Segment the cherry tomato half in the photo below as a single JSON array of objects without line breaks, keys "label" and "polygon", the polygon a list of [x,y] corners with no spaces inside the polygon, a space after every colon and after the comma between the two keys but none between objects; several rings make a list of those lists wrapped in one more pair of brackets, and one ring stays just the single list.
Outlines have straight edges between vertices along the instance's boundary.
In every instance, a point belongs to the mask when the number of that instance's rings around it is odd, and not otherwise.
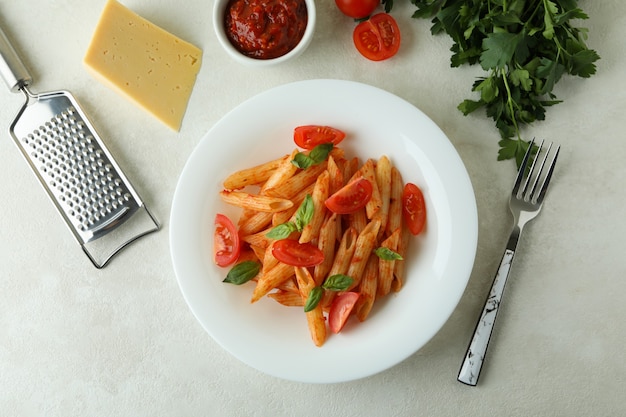
[{"label": "cherry tomato half", "polygon": [[349,183],[337,191],[326,200],[325,203],[326,207],[334,213],[341,214],[348,214],[353,213],[365,206],[372,196],[373,187],[370,181],[364,178],[360,178]]},{"label": "cherry tomato half", "polygon": [[355,19],[362,19],[371,15],[380,3],[380,0],[335,0],[337,6],[342,13],[346,15]]},{"label": "cherry tomato half", "polygon": [[309,125],[304,126],[299,126],[294,129],[294,142],[300,147],[306,149],[311,150],[316,146],[321,144],[330,143],[336,145],[346,137],[345,133],[338,129],[329,126]]},{"label": "cherry tomato half", "polygon": [[374,61],[379,61],[387,59],[395,55],[400,47],[401,37],[399,28],[394,18],[390,15],[386,13],[380,13],[373,16],[369,19],[358,24],[355,28],[353,34],[353,41],[358,51],[365,57]]},{"label": "cherry tomato half", "polygon": [[403,215],[410,231],[414,235],[419,234],[424,228],[426,221],[426,208],[423,194],[419,187],[412,183],[407,183],[404,188],[402,198]]},{"label": "cherry tomato half", "polygon": [[343,328],[353,309],[360,295],[359,293],[353,292],[344,292],[344,293],[337,295],[334,299],[329,310],[328,321],[329,319],[329,326],[332,332],[337,333]]},{"label": "cherry tomato half", "polygon": [[315,266],[323,262],[324,258],[324,255],[318,247],[310,243],[300,243],[294,239],[282,239],[274,242],[273,246],[272,253],[277,260],[285,264],[300,267],[310,267]]},{"label": "cherry tomato half", "polygon": [[238,232],[231,220],[227,216],[218,213],[215,218],[214,243],[214,258],[215,262],[218,266],[223,267],[230,265],[235,262],[238,258],[241,250]]}]

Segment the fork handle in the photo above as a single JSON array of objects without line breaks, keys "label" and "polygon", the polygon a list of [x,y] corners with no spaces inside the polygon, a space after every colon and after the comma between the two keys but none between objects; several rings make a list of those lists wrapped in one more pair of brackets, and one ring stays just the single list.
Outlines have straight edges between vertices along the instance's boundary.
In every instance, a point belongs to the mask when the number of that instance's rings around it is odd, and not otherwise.
[{"label": "fork handle", "polygon": [[458,375],[458,381],[471,386],[476,386],[485,357],[500,305],[515,253],[521,230],[517,225],[511,234],[487,298],[478,321]]}]

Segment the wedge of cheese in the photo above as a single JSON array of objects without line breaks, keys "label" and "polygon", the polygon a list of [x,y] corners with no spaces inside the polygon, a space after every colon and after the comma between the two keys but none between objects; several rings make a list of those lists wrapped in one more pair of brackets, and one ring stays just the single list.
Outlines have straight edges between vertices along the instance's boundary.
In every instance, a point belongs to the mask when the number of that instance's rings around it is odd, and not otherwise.
[{"label": "wedge of cheese", "polygon": [[84,59],[84,64],[95,77],[119,92],[156,117],[172,129],[179,131],[201,63],[202,51],[193,45],[178,38],[136,14],[115,0],[109,0],[104,9]]}]

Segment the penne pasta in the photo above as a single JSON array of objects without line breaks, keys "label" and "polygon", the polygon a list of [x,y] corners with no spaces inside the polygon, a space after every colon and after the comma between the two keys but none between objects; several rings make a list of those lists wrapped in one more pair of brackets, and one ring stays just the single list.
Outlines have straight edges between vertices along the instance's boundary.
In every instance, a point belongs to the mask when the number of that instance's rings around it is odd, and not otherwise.
[{"label": "penne pasta", "polygon": [[300,297],[300,291],[299,289],[294,275],[290,278],[289,278],[278,286],[275,288],[279,291],[291,292],[296,294]]},{"label": "penne pasta", "polygon": [[[305,313],[311,337],[315,345],[319,347],[323,345],[326,339],[326,329],[325,318],[323,314],[322,306],[319,303],[315,308]],[[310,292],[315,286],[313,279],[309,273],[308,269],[300,267],[295,267],[295,273],[298,285],[300,289],[302,300],[306,302]]]},{"label": "penne pasta", "polygon": [[272,250],[272,244],[271,242],[269,246],[266,250],[263,258],[260,258],[263,260],[262,273],[266,273],[272,269],[272,268],[276,267],[279,262],[273,255]]},{"label": "penne pasta", "polygon": [[359,169],[360,164],[361,166],[360,160],[358,157],[354,157],[349,160],[346,163],[344,167],[344,176],[343,174],[344,181],[344,185],[350,181],[352,179]]},{"label": "penne pasta", "polygon": [[267,238],[266,234],[272,229],[268,228],[253,234],[242,236],[240,239],[247,243],[253,247],[257,247],[267,249],[271,242],[271,239]]},{"label": "penne pasta", "polygon": [[375,171],[376,178],[381,200],[381,206],[378,214],[381,220],[381,224],[382,226],[379,231],[379,239],[383,237],[385,233],[387,224],[390,205],[391,193],[391,162],[387,156],[381,156],[376,164]]},{"label": "penne pasta", "polygon": [[266,228],[271,224],[273,213],[269,212],[257,212],[249,217],[244,219],[240,219],[238,225],[240,233],[243,236],[256,233],[261,231]]},{"label": "penne pasta", "polygon": [[[391,291],[392,282],[394,279],[394,273],[395,263],[401,261],[380,259],[378,266],[378,287],[377,292],[380,297],[387,295]],[[389,236],[386,240],[382,242],[380,246],[387,248],[395,252],[398,252],[398,248],[401,237],[401,229],[396,229],[396,231]]]},{"label": "penne pasta", "polygon": [[308,224],[303,229],[299,240],[301,243],[312,242],[316,242],[318,238],[323,221],[325,217],[325,201],[329,195],[329,174],[326,169],[317,179],[312,195],[312,199],[314,208],[312,217]]},{"label": "penne pasta", "polygon": [[337,163],[335,159],[331,156],[328,161],[327,170],[329,173],[330,182],[329,185],[329,195],[331,195],[343,187],[344,183],[344,173]]},{"label": "penne pasta", "polygon": [[262,272],[259,277],[251,299],[251,304],[257,301],[288,279],[294,274],[293,266],[288,265],[279,262],[272,268],[267,271]]},{"label": "penne pasta", "polygon": [[291,163],[295,155],[298,151],[295,148],[290,155],[283,159],[279,165],[272,174],[263,185],[260,190],[260,194],[265,194],[265,191],[274,187],[279,184],[283,183],[289,178],[293,176],[297,171],[297,167]]},{"label": "penne pasta", "polygon": [[244,188],[247,186],[260,184],[266,181],[284,160],[288,159],[289,155],[286,155],[281,158],[276,159],[260,165],[246,169],[238,171],[228,176],[223,183],[223,187],[228,190],[235,190]]},{"label": "penne pasta", "polygon": [[[362,161],[356,157],[346,158],[344,150],[334,147],[322,163],[308,150],[300,151],[296,149],[280,158],[229,175],[224,181],[224,189],[219,193],[223,202],[241,209],[241,215],[237,223],[239,236],[242,243],[238,262],[249,260],[261,263],[260,271],[250,280],[255,283],[251,298],[251,304],[267,296],[283,306],[303,308],[310,336],[316,346],[323,346],[328,336],[326,314],[333,318],[331,306],[337,294],[343,291],[357,292],[359,296],[352,312],[361,322],[368,318],[377,300],[402,288],[405,277],[405,260],[390,259],[379,252],[380,257],[373,252],[379,247],[384,247],[405,257],[411,235],[402,218],[402,196],[404,184],[401,174],[387,156]],[[361,199],[358,211],[348,214],[335,214],[325,204],[327,199],[347,184],[359,178],[366,178],[372,185],[372,194],[366,204]],[[299,161],[315,161],[309,168],[300,168],[291,163],[299,152],[310,155],[310,159],[297,157]],[[276,254],[283,262],[274,257],[274,243],[284,238],[293,239],[293,247],[289,253],[288,245],[281,245]],[[307,195],[312,200],[312,208],[308,205],[299,210]],[[351,197],[344,194],[334,198],[346,199]],[[298,263],[315,266],[300,267]],[[308,299],[312,291],[314,302]]]},{"label": "penne pasta", "polygon": [[222,200],[228,204],[250,210],[273,213],[283,211],[293,207],[293,202],[288,199],[252,194],[244,192],[223,190],[219,193]]},{"label": "penne pasta", "polygon": [[[401,261],[396,261],[394,267],[394,278],[392,284],[392,290],[396,292],[400,291],[402,287],[404,281],[405,271],[405,264],[406,260]],[[410,231],[406,228],[401,228],[401,238],[399,242],[398,248],[398,252],[404,259],[406,256],[406,254],[410,237]]]},{"label": "penne pasta", "polygon": [[273,292],[268,294],[268,296],[284,306],[293,307],[303,307],[304,305],[301,294],[298,292],[287,291],[281,290],[277,290],[279,291]]},{"label": "penne pasta", "polygon": [[252,251],[253,251],[257,259],[255,260],[263,260],[265,256],[266,250],[267,249],[258,246],[252,245],[250,245],[251,252]]},{"label": "penne pasta", "polygon": [[378,257],[374,255],[370,255],[366,265],[360,287],[360,296],[355,305],[355,313],[359,321],[363,322],[369,314],[373,306],[376,297],[379,275],[378,277],[379,261]]},{"label": "penne pasta", "polygon": [[359,171],[361,176],[362,176],[371,182],[372,186],[372,195],[366,206],[367,219],[372,219],[376,213],[380,210],[382,204],[381,197],[378,185],[376,178],[375,165],[373,159],[368,159]]},{"label": "penne pasta", "polygon": [[354,281],[349,289],[353,289],[358,286],[362,278],[363,272],[370,254],[374,248],[377,242],[377,235],[380,227],[380,223],[378,219],[373,219],[358,236],[355,244],[356,248],[349,265],[347,273]]},{"label": "penne pasta", "polygon": [[297,194],[297,193],[315,182],[317,178],[326,168],[327,162],[324,162],[311,167],[305,170],[301,170],[297,173],[285,181],[271,188],[264,189],[264,194],[266,195],[285,198],[291,198]]},{"label": "penne pasta", "polygon": [[390,204],[387,222],[385,230],[387,236],[397,229],[402,227],[402,201],[403,183],[401,173],[393,166],[391,170]]},{"label": "penne pasta", "polygon": [[[348,271],[351,260],[356,249],[356,246],[358,234],[355,228],[349,227],[343,234],[341,239],[330,270],[327,275],[329,277],[337,274],[341,274],[345,275]],[[332,291],[325,291],[321,303],[324,308],[328,308],[330,305],[336,293]]]},{"label": "penne pasta", "polygon": [[348,219],[349,226],[355,229],[359,233],[363,231],[367,225],[368,221],[365,209],[363,208],[355,212],[347,215]]},{"label": "penne pasta", "polygon": [[331,268],[334,260],[335,254],[336,239],[340,216],[335,213],[328,213],[320,230],[318,242],[318,247],[324,255],[324,262],[314,267],[314,280],[317,285],[321,285]]},{"label": "penne pasta", "polygon": [[275,226],[282,224],[288,221],[293,221],[295,214],[307,195],[312,194],[315,184],[310,184],[309,186],[300,191],[297,195],[292,198],[294,205],[293,207],[287,210],[280,212],[274,213],[272,220],[272,225]]},{"label": "penne pasta", "polygon": [[259,258],[257,253],[253,249],[251,246],[250,248],[244,249],[241,252],[237,260],[237,262],[251,261],[255,261],[258,262],[258,261],[263,258]]}]

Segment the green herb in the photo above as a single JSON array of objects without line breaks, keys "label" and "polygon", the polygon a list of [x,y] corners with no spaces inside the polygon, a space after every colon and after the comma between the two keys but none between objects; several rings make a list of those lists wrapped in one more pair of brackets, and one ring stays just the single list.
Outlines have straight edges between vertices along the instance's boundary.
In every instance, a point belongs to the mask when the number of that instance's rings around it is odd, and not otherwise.
[{"label": "green herb", "polygon": [[323,289],[319,286],[315,286],[317,287],[312,288],[308,295],[307,299],[304,306],[304,312],[308,312],[314,309],[319,303],[323,295]]},{"label": "green herb", "polygon": [[498,160],[515,158],[519,166],[529,143],[522,139],[521,130],[523,126],[545,118],[546,108],[561,102],[551,91],[564,74],[588,78],[596,72],[595,62],[601,57],[585,45],[588,29],[572,27],[571,20],[589,18],[578,6],[576,0],[410,0],[419,9],[413,13],[413,18],[432,18],[431,34],[446,33],[453,39],[451,67],[478,64],[489,74],[475,81],[471,90],[480,94],[480,98],[476,100],[465,99],[458,107],[465,116],[483,107],[487,115],[494,120],[501,136]]},{"label": "green herb", "polygon": [[279,225],[271,229],[266,235],[269,238],[278,240],[287,238],[292,232],[297,231],[301,232],[304,228],[312,219],[314,212],[314,204],[311,195],[308,193],[297,211],[295,217],[295,222],[287,222]]},{"label": "green herb", "polygon": [[308,155],[304,153],[300,152],[297,153],[292,161],[291,160],[292,164],[299,168],[304,169],[308,168],[311,166],[316,165],[326,160],[329,154],[332,150],[334,146],[332,143],[325,143],[316,146],[310,151]]},{"label": "green herb", "polygon": [[396,260],[403,260],[403,257],[398,253],[388,248],[384,247],[378,247],[374,252],[380,259],[389,261]]},{"label": "green herb", "polygon": [[307,312],[313,310],[319,303],[322,297],[324,289],[332,291],[345,291],[351,286],[354,281],[350,276],[340,274],[336,274],[327,278],[321,286],[316,286],[310,291],[304,306],[304,311]]},{"label": "green herb", "polygon": [[244,284],[253,278],[259,273],[261,266],[260,262],[250,261],[244,261],[234,266],[228,273],[226,277],[222,282],[238,285]]},{"label": "green herb", "polygon": [[297,230],[297,225],[293,222],[287,222],[276,226],[269,231],[266,235],[267,238],[278,240],[282,239],[286,239],[293,232]]},{"label": "green herb", "polygon": [[302,231],[306,225],[308,225],[312,218],[314,213],[314,205],[312,197],[310,194],[307,194],[304,199],[297,211],[295,217],[295,223],[298,231]]},{"label": "green herb", "polygon": [[331,276],[326,279],[322,286],[325,289],[333,291],[345,291],[351,286],[354,281],[354,279],[349,276],[341,274],[336,274]]}]

